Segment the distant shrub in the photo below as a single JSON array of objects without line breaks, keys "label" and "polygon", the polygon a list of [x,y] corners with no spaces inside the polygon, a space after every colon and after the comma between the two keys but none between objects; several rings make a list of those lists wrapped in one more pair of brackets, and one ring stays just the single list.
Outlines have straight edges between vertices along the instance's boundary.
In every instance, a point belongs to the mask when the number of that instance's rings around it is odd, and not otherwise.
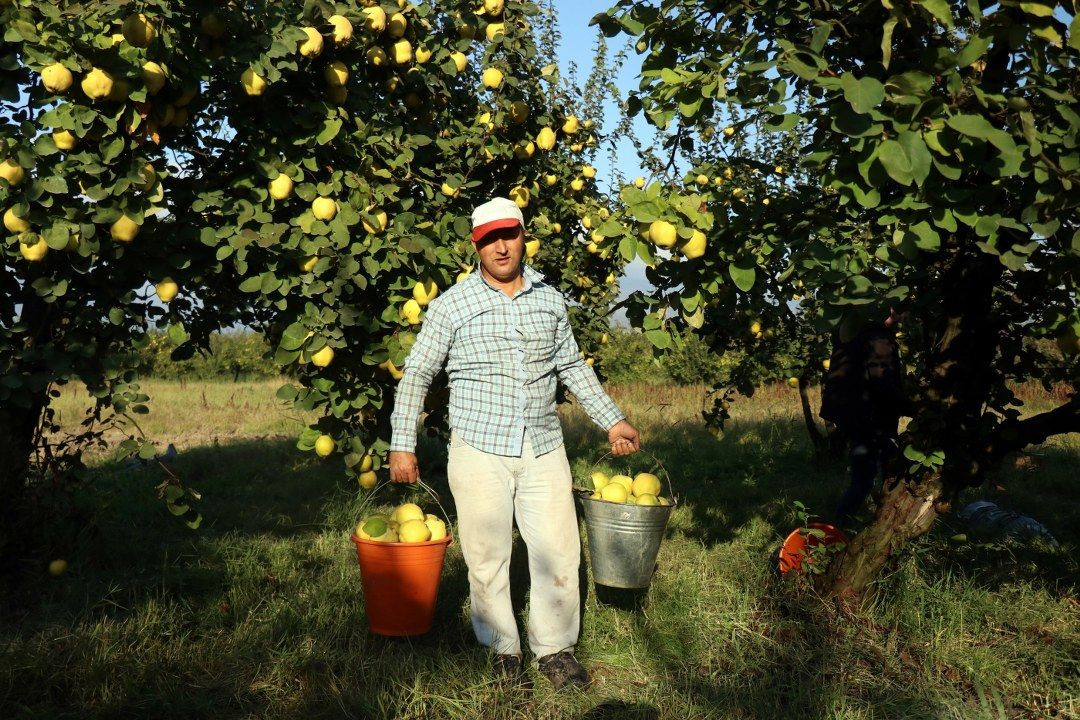
[{"label": "distant shrub", "polygon": [[685,336],[681,348],[672,350],[662,361],[667,374],[675,384],[688,385],[702,383],[710,386],[724,381],[733,360],[730,353],[720,356],[713,354],[708,345],[696,335]]},{"label": "distant shrub", "polygon": [[148,340],[138,351],[138,370],[140,375],[168,379],[219,379],[246,380],[270,378],[279,376],[279,370],[266,355],[269,347],[262,335],[252,331],[235,331],[211,335],[209,354],[197,353],[190,359],[179,361],[170,360],[170,355],[175,347],[163,332],[150,332]]},{"label": "distant shrub", "polygon": [[670,381],[666,373],[654,362],[652,345],[641,333],[623,328],[613,327],[609,332],[609,341],[601,346],[596,353],[603,373],[608,382],[615,384],[640,383],[665,384]]}]

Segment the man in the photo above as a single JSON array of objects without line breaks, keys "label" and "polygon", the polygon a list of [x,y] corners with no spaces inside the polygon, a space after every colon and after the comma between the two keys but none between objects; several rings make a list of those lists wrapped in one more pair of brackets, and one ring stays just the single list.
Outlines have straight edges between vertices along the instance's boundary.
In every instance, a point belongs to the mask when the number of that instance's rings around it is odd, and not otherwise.
[{"label": "man", "polygon": [[845,338],[842,331],[838,335],[822,394],[820,417],[835,424],[848,440],[851,480],[833,515],[833,525],[847,527],[868,496],[879,473],[896,454],[899,418],[911,414],[910,403],[902,389],[902,371],[896,339],[896,327],[904,317],[892,308],[884,322],[868,324],[852,338]]},{"label": "man", "polygon": [[591,368],[584,363],[572,334],[563,297],[537,271],[521,264],[525,251],[524,220],[520,209],[508,198],[495,198],[473,210],[472,237],[481,268],[431,302],[417,339],[404,366],[395,399],[389,462],[392,481],[410,483],[419,478],[415,447],[417,422],[428,386],[445,361],[450,383],[448,480],[457,507],[458,537],[469,572],[472,622],[478,641],[493,652],[493,671],[500,681],[521,682],[524,677],[520,640],[510,597],[509,570],[514,519],[527,546],[530,575],[529,643],[540,670],[557,689],[569,684],[587,685],[589,675],[572,654],[579,632],[579,588],[580,540],[567,461],[555,401],[557,379],[562,380],[594,421],[607,431],[614,455],[626,455],[640,449],[639,435],[605,393]]}]

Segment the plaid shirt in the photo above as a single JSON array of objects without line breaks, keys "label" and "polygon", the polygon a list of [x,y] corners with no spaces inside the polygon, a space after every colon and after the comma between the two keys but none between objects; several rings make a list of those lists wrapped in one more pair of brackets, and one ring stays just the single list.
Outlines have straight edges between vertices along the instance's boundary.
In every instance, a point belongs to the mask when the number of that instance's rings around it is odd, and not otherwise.
[{"label": "plaid shirt", "polygon": [[591,367],[585,364],[571,330],[563,297],[557,290],[544,282],[542,274],[524,265],[524,285],[512,298],[487,283],[479,269],[430,302],[421,330],[403,368],[404,374],[398,384],[392,416],[392,451],[415,451],[417,423],[430,382],[445,362],[450,384],[449,419],[452,428],[470,445],[490,454],[519,457],[526,431],[537,456],[557,448],[564,442],[555,402],[557,378],[562,380],[597,425],[606,430],[625,417],[604,391]]}]

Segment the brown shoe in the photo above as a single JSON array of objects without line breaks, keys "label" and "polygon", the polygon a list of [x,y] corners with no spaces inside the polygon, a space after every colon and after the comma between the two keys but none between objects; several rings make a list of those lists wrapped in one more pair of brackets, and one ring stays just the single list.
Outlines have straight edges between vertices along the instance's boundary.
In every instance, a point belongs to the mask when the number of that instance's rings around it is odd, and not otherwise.
[{"label": "brown shoe", "polygon": [[492,659],[492,671],[494,679],[500,685],[527,687],[531,685],[522,662],[521,656],[509,654],[495,654]]},{"label": "brown shoe", "polygon": [[552,684],[555,690],[559,690],[564,687],[570,685],[585,687],[589,684],[589,677],[587,671],[576,659],[572,651],[565,650],[542,657],[538,661],[538,666],[540,671]]}]

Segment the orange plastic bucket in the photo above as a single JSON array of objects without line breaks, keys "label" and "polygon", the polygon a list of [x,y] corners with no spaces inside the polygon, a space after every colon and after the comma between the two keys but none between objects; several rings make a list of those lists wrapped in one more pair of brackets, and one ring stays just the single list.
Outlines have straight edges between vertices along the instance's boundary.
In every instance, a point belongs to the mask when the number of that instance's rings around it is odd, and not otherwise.
[{"label": "orange plastic bucket", "polygon": [[390,636],[408,636],[424,634],[431,629],[446,550],[452,539],[449,534],[443,539],[418,543],[387,543],[361,539],[354,534],[351,538],[355,546],[360,567],[365,606],[371,633]]},{"label": "orange plastic bucket", "polygon": [[[829,524],[816,522],[808,524],[808,528],[797,528],[788,535],[780,549],[779,556],[779,569],[782,574],[791,571],[798,573],[802,572],[802,561],[806,556],[808,548],[822,545],[829,546],[841,543],[848,544],[848,538],[841,530]],[[824,532],[824,537],[806,533],[806,529],[815,529]]]}]

